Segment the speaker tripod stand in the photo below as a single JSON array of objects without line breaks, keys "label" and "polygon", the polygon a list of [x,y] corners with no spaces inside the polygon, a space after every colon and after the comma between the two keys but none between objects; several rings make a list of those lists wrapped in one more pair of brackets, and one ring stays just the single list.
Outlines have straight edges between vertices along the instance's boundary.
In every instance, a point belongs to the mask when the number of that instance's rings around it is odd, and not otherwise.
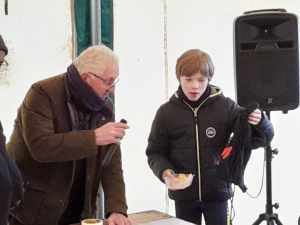
[{"label": "speaker tripod stand", "polygon": [[[272,169],[271,165],[273,154],[278,154],[278,150],[276,149],[272,150],[270,143],[265,149],[266,170],[266,193],[267,191],[266,200],[266,212],[259,215],[259,218],[251,225],[257,225],[264,221],[266,221],[268,225],[283,225],[280,221],[278,217],[278,214],[274,213],[273,212],[273,207],[277,209],[279,208],[279,204],[278,203],[272,204],[272,179],[271,181],[272,173]],[[270,121],[270,112],[266,112],[267,115]]]}]

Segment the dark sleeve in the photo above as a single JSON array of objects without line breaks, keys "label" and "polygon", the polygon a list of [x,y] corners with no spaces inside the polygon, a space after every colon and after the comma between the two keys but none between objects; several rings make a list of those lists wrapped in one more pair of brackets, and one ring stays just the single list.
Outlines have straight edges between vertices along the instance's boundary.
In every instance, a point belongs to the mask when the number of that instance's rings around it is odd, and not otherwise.
[{"label": "dark sleeve", "polygon": [[253,136],[255,139],[255,135],[256,133],[258,134],[259,133],[254,131],[256,131],[256,129],[260,131],[265,137],[266,145],[269,145],[271,142],[274,136],[274,131],[272,123],[270,121],[263,111],[262,113],[262,118],[259,124],[255,126],[251,126],[253,127]]},{"label": "dark sleeve", "polygon": [[10,207],[14,207],[15,206],[22,200],[23,200],[23,183],[20,171],[16,165],[6,153],[6,160],[9,171],[12,184],[12,194],[11,198]]},{"label": "dark sleeve", "polygon": [[169,133],[167,127],[165,123],[165,118],[164,113],[161,107],[157,112],[152,124],[150,133],[148,139],[148,145],[146,149],[146,153],[148,164],[152,170],[155,175],[163,182],[162,174],[166,169],[170,169],[176,172],[176,168],[172,163],[169,158],[170,148],[170,140]]},{"label": "dark sleeve", "polygon": [[7,224],[8,214],[9,212],[10,202],[12,194],[12,184],[11,179],[9,174],[9,170],[4,156],[5,152],[3,140],[3,136],[1,131],[0,137],[1,139],[0,158],[0,220],[4,223],[2,224]]},{"label": "dark sleeve", "polygon": [[5,144],[6,146],[6,139],[3,133],[3,129],[0,121],[0,185],[0,221],[6,221],[8,216],[9,208],[15,205],[18,201],[22,200],[23,196],[23,192],[21,175],[18,168],[15,164],[9,157],[6,151]]}]

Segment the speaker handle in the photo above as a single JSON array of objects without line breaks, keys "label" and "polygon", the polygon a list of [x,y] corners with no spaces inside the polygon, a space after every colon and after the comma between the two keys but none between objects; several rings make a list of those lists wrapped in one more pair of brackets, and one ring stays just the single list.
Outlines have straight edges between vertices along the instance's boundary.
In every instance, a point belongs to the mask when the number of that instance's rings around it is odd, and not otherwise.
[{"label": "speaker handle", "polygon": [[249,14],[255,13],[270,12],[287,12],[286,10],[282,8],[277,8],[279,9],[265,9],[257,10],[247,11],[243,13],[244,15]]}]

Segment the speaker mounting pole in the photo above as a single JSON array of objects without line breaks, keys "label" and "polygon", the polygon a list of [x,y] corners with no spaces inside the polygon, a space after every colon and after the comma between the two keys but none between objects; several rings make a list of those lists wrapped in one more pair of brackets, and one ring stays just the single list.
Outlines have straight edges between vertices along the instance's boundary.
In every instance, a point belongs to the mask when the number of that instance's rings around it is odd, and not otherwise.
[{"label": "speaker mounting pole", "polygon": [[[273,212],[273,207],[277,209],[279,208],[279,204],[278,203],[272,204],[272,168],[271,164],[273,156],[273,154],[278,154],[278,149],[276,149],[272,150],[270,143],[265,149],[266,170],[266,212],[262,214],[259,215],[259,218],[251,225],[257,225],[261,223],[263,221],[267,221],[267,225],[282,225],[282,224],[278,218],[278,214],[274,213]],[[266,114],[270,121],[270,112],[266,112]]]}]

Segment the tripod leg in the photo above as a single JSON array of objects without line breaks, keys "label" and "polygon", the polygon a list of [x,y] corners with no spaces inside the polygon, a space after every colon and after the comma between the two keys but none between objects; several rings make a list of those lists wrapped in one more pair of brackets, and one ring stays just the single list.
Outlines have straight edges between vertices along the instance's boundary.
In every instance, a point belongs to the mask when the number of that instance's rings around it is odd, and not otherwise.
[{"label": "tripod leg", "polygon": [[262,221],[266,221],[267,223],[267,225],[283,225],[278,218],[278,215],[276,214],[269,214],[263,213],[265,214],[260,214],[259,217],[252,225],[259,225]]},{"label": "tripod leg", "polygon": [[263,220],[262,221],[259,217],[252,225],[259,225]]},{"label": "tripod leg", "polygon": [[278,216],[279,215],[275,214],[275,218],[274,219],[277,225],[283,225],[279,219],[278,220]]},{"label": "tripod leg", "polygon": [[274,213],[275,214],[270,214],[269,216],[269,220],[267,221],[269,221],[268,225],[270,224],[271,225],[283,225],[278,218],[278,214]]},{"label": "tripod leg", "polygon": [[268,222],[268,225],[276,225],[275,221],[273,220],[272,220]]},{"label": "tripod leg", "polygon": [[258,225],[263,221],[265,220],[268,221],[268,216],[265,214],[260,214],[259,217],[252,225]]}]

